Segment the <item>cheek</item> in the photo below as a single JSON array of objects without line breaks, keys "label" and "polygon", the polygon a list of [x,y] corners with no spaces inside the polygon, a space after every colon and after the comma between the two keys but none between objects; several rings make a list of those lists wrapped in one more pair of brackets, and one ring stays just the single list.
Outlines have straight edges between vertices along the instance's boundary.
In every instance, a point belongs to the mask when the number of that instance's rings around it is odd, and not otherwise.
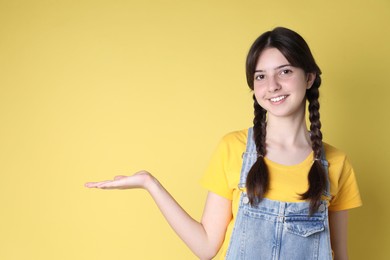
[{"label": "cheek", "polygon": [[255,84],[254,89],[253,91],[257,99],[259,99],[263,97],[264,95],[265,88],[264,87],[258,86],[256,86]]},{"label": "cheek", "polygon": [[257,90],[257,92],[255,88],[254,93],[255,97],[257,102],[262,106],[263,106],[264,100],[263,96],[264,98],[264,96],[261,91]]}]

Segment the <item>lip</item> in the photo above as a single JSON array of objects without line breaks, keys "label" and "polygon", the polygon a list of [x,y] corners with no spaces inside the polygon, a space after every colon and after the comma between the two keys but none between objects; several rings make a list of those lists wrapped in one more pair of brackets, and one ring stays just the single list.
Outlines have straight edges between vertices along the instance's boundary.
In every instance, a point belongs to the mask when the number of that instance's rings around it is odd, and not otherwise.
[{"label": "lip", "polygon": [[289,95],[277,95],[279,96],[272,97],[268,99],[271,102],[275,104],[283,102],[288,96]]}]

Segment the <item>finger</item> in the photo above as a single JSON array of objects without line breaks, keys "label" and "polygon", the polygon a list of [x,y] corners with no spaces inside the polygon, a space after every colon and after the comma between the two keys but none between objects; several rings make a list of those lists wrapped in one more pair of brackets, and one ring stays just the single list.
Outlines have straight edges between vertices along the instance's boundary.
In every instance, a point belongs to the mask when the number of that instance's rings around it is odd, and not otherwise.
[{"label": "finger", "polygon": [[88,182],[84,184],[85,187],[90,188],[95,188],[97,184],[97,182]]},{"label": "finger", "polygon": [[113,180],[111,181],[103,182],[98,185],[97,188],[104,189],[123,189],[124,187],[124,186],[120,180]]},{"label": "finger", "polygon": [[86,187],[91,188],[99,188],[99,186],[108,182],[113,181],[111,180],[105,180],[107,181],[95,182],[89,182],[85,184]]}]

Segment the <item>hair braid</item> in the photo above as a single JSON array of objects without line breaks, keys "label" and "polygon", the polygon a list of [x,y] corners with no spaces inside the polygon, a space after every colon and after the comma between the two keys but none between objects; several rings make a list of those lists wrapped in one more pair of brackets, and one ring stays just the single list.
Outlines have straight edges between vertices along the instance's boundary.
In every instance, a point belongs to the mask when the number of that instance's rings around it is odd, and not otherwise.
[{"label": "hair braid", "polygon": [[320,107],[318,100],[319,96],[319,92],[318,88],[320,83],[316,86],[312,86],[307,92],[306,96],[309,103],[308,110],[309,110],[310,130],[311,135],[310,136],[314,155],[314,159],[313,164],[310,170],[308,175],[309,187],[307,191],[301,195],[302,199],[310,199],[310,215],[317,211],[321,201],[321,197],[326,188],[326,176],[325,171],[320,161],[322,153],[322,137],[320,117],[319,109]]},{"label": "hair braid", "polygon": [[307,90],[307,95],[306,95],[309,103],[308,108],[309,112],[310,128],[312,146],[314,153],[314,157],[315,159],[319,159],[321,158],[322,150],[322,135],[321,128],[320,115],[319,111],[320,105],[318,101],[319,96],[319,92],[318,88],[314,87],[308,91]]},{"label": "hair braid", "polygon": [[[254,135],[254,140],[256,145],[256,149],[258,157],[256,161],[250,170],[247,177],[246,184],[247,192],[249,200],[251,205],[255,205],[260,202],[267,190],[268,190],[269,182],[268,170],[264,161],[264,157],[266,153],[266,143],[265,139],[266,135],[266,110],[261,107],[258,103],[254,95],[253,94],[255,116],[253,121],[254,125],[253,129]],[[247,137],[250,138],[250,136]]]}]

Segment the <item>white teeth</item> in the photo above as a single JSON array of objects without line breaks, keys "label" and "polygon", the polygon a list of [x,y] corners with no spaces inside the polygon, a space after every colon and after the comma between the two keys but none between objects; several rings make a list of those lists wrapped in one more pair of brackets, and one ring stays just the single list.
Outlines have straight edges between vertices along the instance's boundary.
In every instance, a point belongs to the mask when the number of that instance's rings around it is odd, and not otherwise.
[{"label": "white teeth", "polygon": [[271,98],[270,100],[273,102],[277,102],[282,100],[286,98],[286,96],[278,96],[280,97]]}]

